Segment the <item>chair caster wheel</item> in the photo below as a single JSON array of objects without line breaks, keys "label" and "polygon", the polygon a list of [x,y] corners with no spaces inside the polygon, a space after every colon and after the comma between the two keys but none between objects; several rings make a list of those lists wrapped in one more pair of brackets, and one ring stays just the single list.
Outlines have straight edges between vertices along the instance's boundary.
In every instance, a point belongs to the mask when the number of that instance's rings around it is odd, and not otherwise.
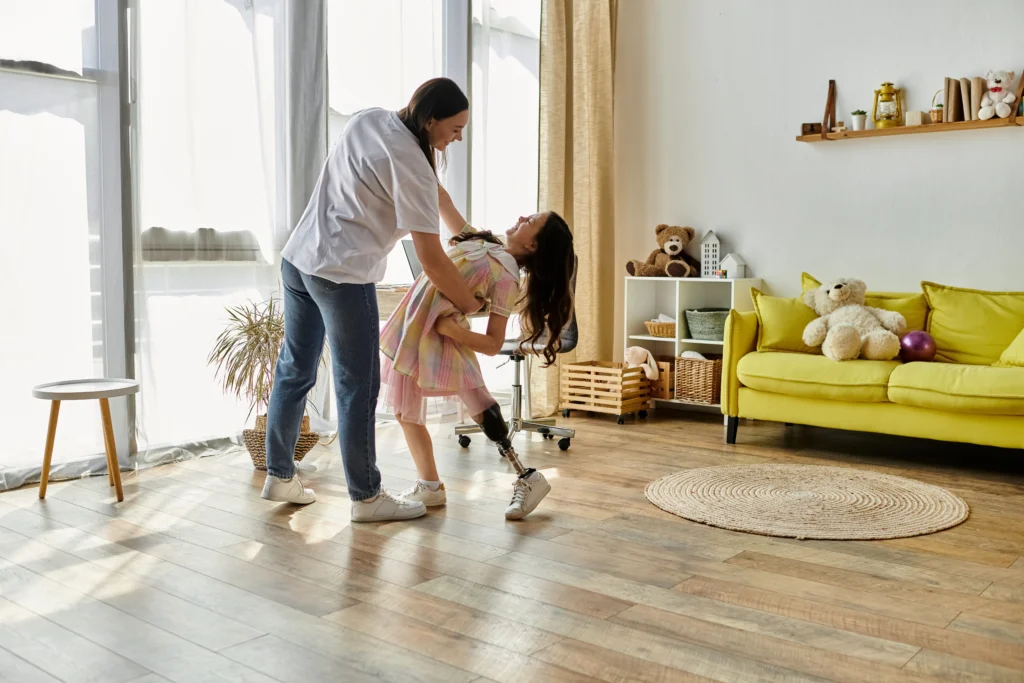
[{"label": "chair caster wheel", "polygon": [[565,451],[569,449],[570,445],[570,438],[563,438],[558,441],[558,446],[560,450]]},{"label": "chair caster wheel", "polygon": [[622,426],[625,422],[625,417],[621,415],[617,417],[617,424]]},{"label": "chair caster wheel", "polygon": [[646,419],[648,416],[648,411],[644,410],[640,410],[638,413],[638,417],[641,419]]},{"label": "chair caster wheel", "polygon": [[552,440],[555,438],[554,435],[550,434],[543,434],[543,438],[546,440]]},{"label": "chair caster wheel", "polygon": [[465,435],[461,435],[458,440],[460,447],[464,448],[468,448],[471,442],[470,437]]},{"label": "chair caster wheel", "polygon": [[566,409],[562,411],[562,416],[565,418],[569,418],[571,414],[569,409]]}]

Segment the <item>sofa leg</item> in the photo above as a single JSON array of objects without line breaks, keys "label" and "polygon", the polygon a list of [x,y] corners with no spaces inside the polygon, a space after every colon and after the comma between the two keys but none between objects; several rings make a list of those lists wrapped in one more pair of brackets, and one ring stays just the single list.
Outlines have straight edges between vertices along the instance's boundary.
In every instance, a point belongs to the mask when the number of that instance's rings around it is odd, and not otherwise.
[{"label": "sofa leg", "polygon": [[739,417],[729,416],[727,417],[726,432],[726,444],[735,444],[736,442],[737,433],[739,422]]}]

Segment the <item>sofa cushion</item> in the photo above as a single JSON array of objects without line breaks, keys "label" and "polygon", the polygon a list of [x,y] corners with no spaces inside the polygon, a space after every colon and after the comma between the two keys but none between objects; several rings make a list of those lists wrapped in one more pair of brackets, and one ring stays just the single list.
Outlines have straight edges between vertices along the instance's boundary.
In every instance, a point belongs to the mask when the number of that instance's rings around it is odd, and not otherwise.
[{"label": "sofa cushion", "polygon": [[1015,367],[1024,368],[1024,329],[1022,329],[1013,342],[1004,350],[995,366],[1000,367]]},{"label": "sofa cushion", "polygon": [[889,380],[889,400],[894,403],[943,411],[992,415],[1024,415],[1024,368],[1005,368],[944,363],[918,363],[905,364],[895,369]]},{"label": "sofa cushion", "polygon": [[878,361],[860,360],[839,362],[817,355],[786,353],[759,353],[746,354],[738,363],[737,374],[742,385],[756,390],[819,399],[856,402],[888,402],[887,383],[890,375],[900,364],[896,361]]},{"label": "sofa cushion", "polygon": [[757,348],[758,352],[771,351],[785,351],[812,354],[821,354],[820,348],[809,347],[802,342],[803,329],[811,322],[817,318],[817,314],[799,298],[783,298],[766,295],[755,288],[751,288],[751,295],[758,320],[758,333]]},{"label": "sofa cushion", "polygon": [[[928,305],[925,295],[920,293],[878,292],[868,291],[865,302],[867,306],[898,312],[903,315],[907,323],[907,330],[926,330],[928,311]],[[819,287],[821,283],[815,278],[807,273],[802,273],[801,282],[803,292]]]},{"label": "sofa cushion", "polygon": [[938,359],[950,362],[977,365],[991,365],[999,360],[1000,354],[1009,347],[1024,326],[1024,292],[992,292],[959,288],[923,282],[922,285],[931,310],[927,330],[935,340]]}]

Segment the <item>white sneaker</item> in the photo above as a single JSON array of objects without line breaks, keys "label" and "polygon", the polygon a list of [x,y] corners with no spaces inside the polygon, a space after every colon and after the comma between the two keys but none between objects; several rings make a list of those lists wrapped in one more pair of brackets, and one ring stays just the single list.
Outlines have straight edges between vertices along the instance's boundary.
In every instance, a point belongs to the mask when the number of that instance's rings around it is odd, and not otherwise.
[{"label": "white sneaker", "polygon": [[545,477],[539,472],[534,472],[525,478],[519,478],[515,481],[513,497],[505,513],[505,518],[511,520],[521,519],[534,510],[546,495],[550,492],[551,488]]},{"label": "white sneaker", "polygon": [[263,499],[279,502],[285,502],[302,505],[313,503],[316,499],[314,491],[309,488],[304,488],[297,474],[290,479],[283,479],[268,474],[261,495]]},{"label": "white sneaker", "polygon": [[381,488],[378,495],[370,501],[356,501],[352,503],[351,512],[351,518],[353,522],[373,522],[412,519],[425,515],[426,508],[423,502],[407,500],[396,497],[385,489]]},{"label": "white sneaker", "polygon": [[443,482],[436,490],[431,489],[421,480],[417,480],[413,486],[397,495],[398,497],[407,501],[421,502],[427,507],[434,507],[446,505],[446,494]]}]

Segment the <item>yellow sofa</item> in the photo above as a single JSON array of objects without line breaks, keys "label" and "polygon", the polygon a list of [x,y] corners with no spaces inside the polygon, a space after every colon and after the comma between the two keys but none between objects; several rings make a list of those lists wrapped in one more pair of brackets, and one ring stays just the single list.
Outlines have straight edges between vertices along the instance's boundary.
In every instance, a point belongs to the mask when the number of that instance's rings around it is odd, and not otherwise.
[{"label": "yellow sofa", "polygon": [[[807,317],[780,325],[766,317],[764,330],[758,317],[776,315],[769,310],[782,310],[794,300],[767,301],[754,290],[755,312],[731,312],[726,325],[723,366],[722,411],[727,417],[726,442],[736,443],[739,418],[743,418],[1024,449],[1024,293],[975,291],[923,283],[923,294],[869,294],[868,304],[890,309],[887,299],[910,320],[915,319],[936,338],[937,362],[904,364],[898,361],[832,361],[817,353],[809,353],[798,338]],[[804,290],[817,283],[804,274]]]}]

